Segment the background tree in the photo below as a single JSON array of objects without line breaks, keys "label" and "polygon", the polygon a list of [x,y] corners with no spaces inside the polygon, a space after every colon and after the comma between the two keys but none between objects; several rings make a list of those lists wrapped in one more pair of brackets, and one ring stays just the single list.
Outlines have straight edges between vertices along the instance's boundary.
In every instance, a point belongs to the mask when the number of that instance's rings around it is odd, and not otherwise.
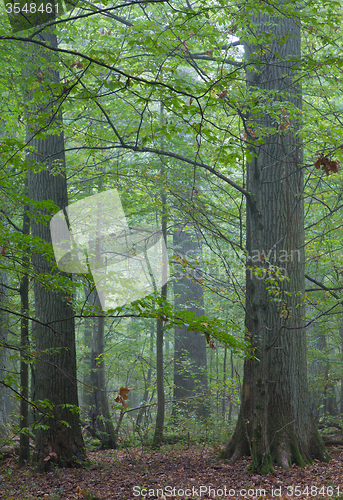
[{"label": "background tree", "polygon": [[[187,411],[196,411],[199,416],[208,417],[209,413],[208,403],[205,401],[207,389],[207,375],[206,338],[194,331],[190,331],[184,326],[175,328],[174,355],[174,379],[175,417],[179,408]],[[203,288],[201,282],[201,272],[196,262],[201,261],[200,254],[201,250],[200,241],[200,235],[195,232],[193,226],[186,223],[179,224],[174,228],[173,241],[174,252],[179,262],[183,264],[178,266],[178,276],[174,284],[174,306],[176,311],[187,304],[187,308],[199,316],[205,315],[204,306]],[[200,398],[197,402],[196,397]]]}]

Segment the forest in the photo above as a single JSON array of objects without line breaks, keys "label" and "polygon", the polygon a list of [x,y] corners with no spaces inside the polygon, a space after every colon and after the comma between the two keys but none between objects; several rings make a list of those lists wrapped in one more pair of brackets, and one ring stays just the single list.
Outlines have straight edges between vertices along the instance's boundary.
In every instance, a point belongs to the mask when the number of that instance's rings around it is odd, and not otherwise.
[{"label": "forest", "polygon": [[343,204],[343,105],[342,4],[339,0],[100,0],[3,0],[0,9],[0,500],[90,500],[150,498],[173,499],[343,499],[343,233],[341,219]]}]

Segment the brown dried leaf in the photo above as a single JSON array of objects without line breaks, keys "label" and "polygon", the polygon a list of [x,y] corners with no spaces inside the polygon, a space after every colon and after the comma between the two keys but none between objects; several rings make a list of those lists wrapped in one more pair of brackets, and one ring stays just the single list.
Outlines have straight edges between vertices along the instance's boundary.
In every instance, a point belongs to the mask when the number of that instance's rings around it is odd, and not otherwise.
[{"label": "brown dried leaf", "polygon": [[319,169],[321,164],[322,158],[318,158],[314,165],[316,169]]},{"label": "brown dried leaf", "polygon": [[121,397],[126,400],[127,399],[128,399],[127,393],[128,394],[130,390],[130,389],[123,387],[121,387],[119,393],[120,391],[120,397]]}]

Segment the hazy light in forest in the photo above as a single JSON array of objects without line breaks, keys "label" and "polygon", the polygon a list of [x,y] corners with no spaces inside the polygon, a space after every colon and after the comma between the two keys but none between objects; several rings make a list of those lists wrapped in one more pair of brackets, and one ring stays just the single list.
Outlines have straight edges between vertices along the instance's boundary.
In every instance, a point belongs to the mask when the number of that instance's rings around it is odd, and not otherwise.
[{"label": "hazy light in forest", "polygon": [[60,210],[50,221],[51,237],[58,268],[66,273],[86,273],[90,270],[92,274],[99,297],[102,308],[107,309],[118,307],[141,298],[160,288],[166,283],[169,276],[169,270],[166,246],[161,231],[156,227],[129,227],[122,207],[119,195],[115,188],[86,198],[68,206],[64,211]]}]

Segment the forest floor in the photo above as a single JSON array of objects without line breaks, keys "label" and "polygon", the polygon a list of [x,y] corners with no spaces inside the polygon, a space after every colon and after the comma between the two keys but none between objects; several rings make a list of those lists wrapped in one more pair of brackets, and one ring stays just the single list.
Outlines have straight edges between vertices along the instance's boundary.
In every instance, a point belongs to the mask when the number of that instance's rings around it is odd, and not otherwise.
[{"label": "forest floor", "polygon": [[198,499],[203,500],[214,499],[218,500],[227,499],[235,500],[252,499],[320,499],[343,499],[343,446],[330,447],[331,460],[328,464],[317,461],[303,468],[295,466],[287,471],[275,466],[275,472],[262,476],[247,471],[250,461],[248,457],[233,464],[224,460],[216,461],[219,451],[216,447],[187,445],[179,445],[165,446],[158,451],[135,449],[88,452],[89,464],[87,468],[79,469],[56,469],[48,473],[37,473],[32,466],[28,465],[18,469],[16,456],[7,458],[0,462],[0,500],[35,500],[39,499],[56,500],[80,500],[149,499],[160,498],[164,500]]}]

